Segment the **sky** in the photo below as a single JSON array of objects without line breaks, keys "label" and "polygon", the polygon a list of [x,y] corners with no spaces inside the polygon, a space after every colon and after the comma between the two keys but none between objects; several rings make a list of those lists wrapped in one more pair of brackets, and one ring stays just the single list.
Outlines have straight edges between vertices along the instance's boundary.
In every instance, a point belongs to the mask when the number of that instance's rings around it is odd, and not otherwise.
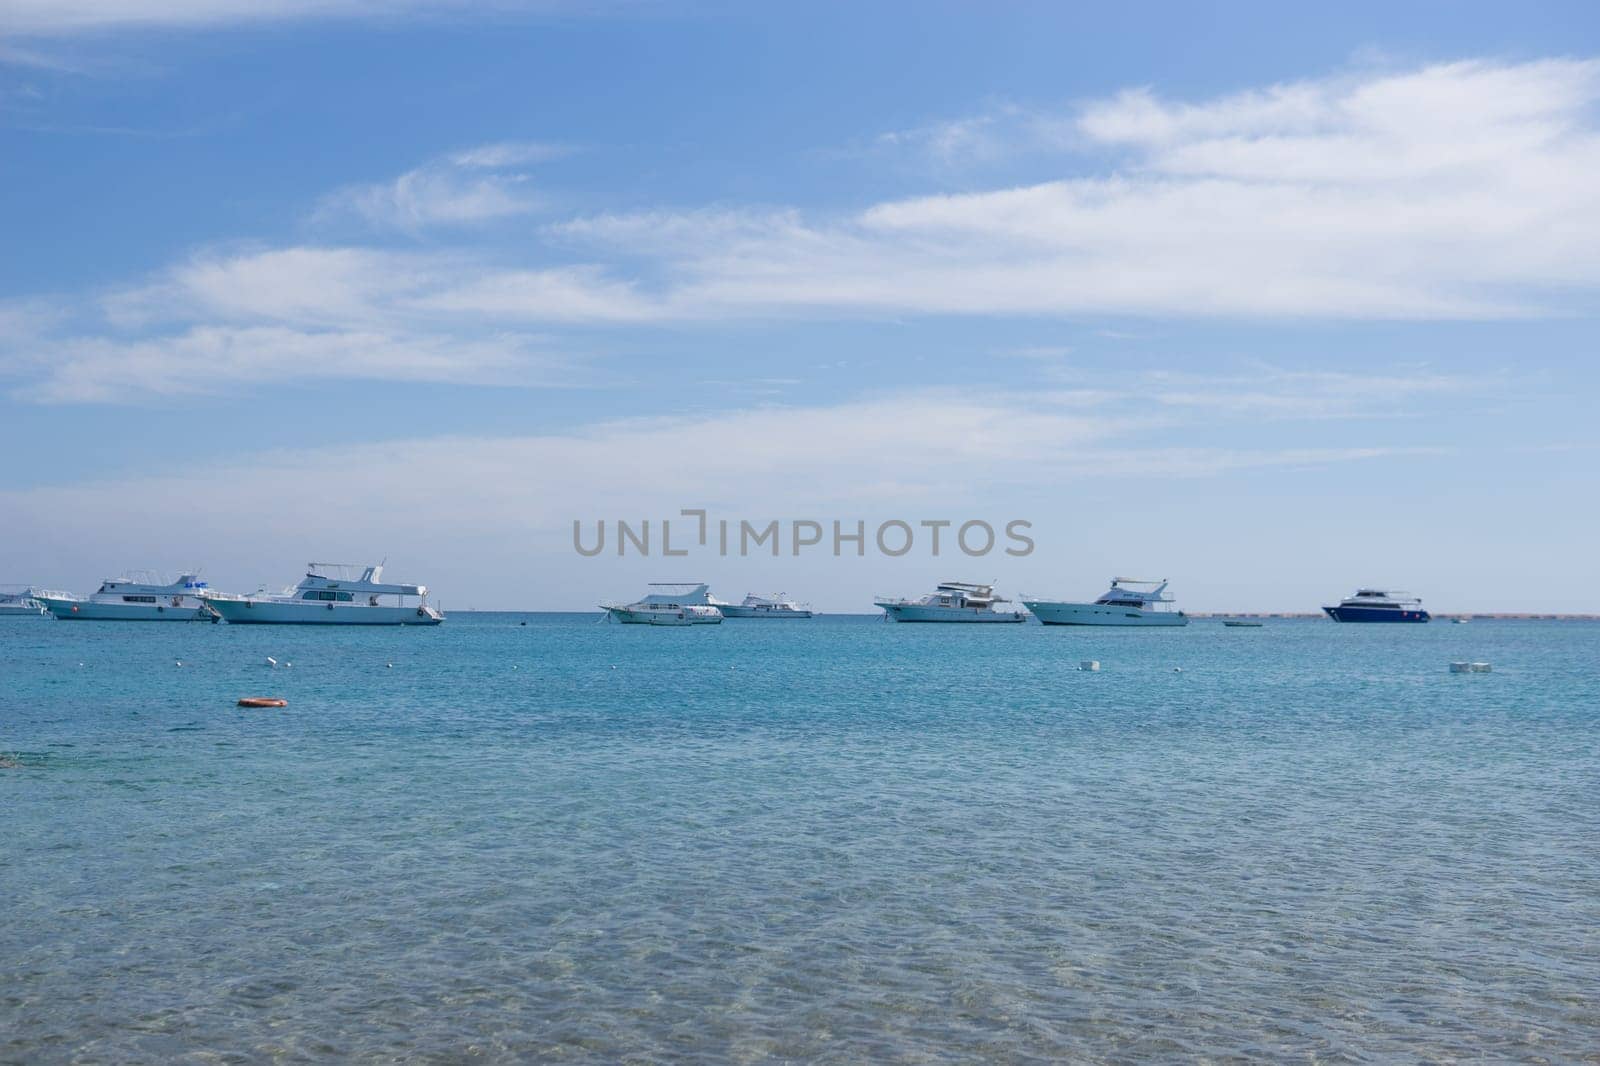
[{"label": "sky", "polygon": [[[239,591],[293,584],[307,561],[387,562],[392,579],[427,582],[450,608],[579,610],[636,597],[648,581],[708,581],[722,598],[782,590],[825,611],[869,611],[875,595],[919,595],[940,580],[997,581],[1003,594],[1092,599],[1114,574],[1164,578],[1189,610],[1311,610],[1371,583],[1409,589],[1438,611],[1600,611],[1596,309],[1600,283],[1600,16],[1589,3],[1120,4],[781,4],[404,0],[0,0],[0,581],[88,591],[122,570],[201,567],[213,586]],[[783,531],[779,552],[660,554],[660,522],[672,520],[675,548],[697,520],[682,510]],[[932,553],[923,521],[1029,523],[1030,555]],[[867,528],[866,551],[790,550],[794,520]],[[653,525],[652,555],[615,554],[616,520]],[[872,531],[897,520],[917,534],[906,554],[880,552]],[[574,551],[574,522],[590,543],[600,521],[613,527],[607,552]]]}]

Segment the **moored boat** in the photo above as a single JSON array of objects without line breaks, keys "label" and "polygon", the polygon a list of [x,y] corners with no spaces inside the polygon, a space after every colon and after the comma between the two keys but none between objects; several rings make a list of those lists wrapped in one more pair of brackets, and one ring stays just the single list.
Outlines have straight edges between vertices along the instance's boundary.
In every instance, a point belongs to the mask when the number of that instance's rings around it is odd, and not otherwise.
[{"label": "moored boat", "polygon": [[601,604],[601,609],[606,612],[606,620],[629,624],[674,625],[718,624],[723,621],[722,611],[711,600],[706,583],[651,583],[647,595],[631,604]]},{"label": "moored boat", "polygon": [[1362,588],[1336,606],[1324,605],[1323,609],[1335,622],[1350,623],[1427,623],[1432,616],[1421,606],[1421,599],[1405,592],[1366,588]]},{"label": "moored boat", "polygon": [[11,619],[42,618],[48,615],[47,609],[34,595],[33,588],[26,586],[7,586],[0,590],[0,620]]},{"label": "moored boat", "polygon": [[56,591],[38,591],[33,596],[55,617],[64,620],[131,621],[174,621],[215,620],[217,615],[203,599],[208,587],[194,572],[182,574],[177,580],[168,582],[151,573],[131,571],[128,575],[105,580],[95,593],[87,597]]},{"label": "moored boat", "polygon": [[295,586],[275,594],[261,590],[249,595],[234,595],[206,592],[206,603],[229,624],[434,626],[444,621],[443,613],[427,602],[427,586],[382,582],[382,565],[363,566],[342,564],[310,563],[304,578]]},{"label": "moored boat", "polygon": [[875,605],[883,609],[887,617],[899,622],[958,623],[1022,623],[1027,617],[1023,611],[1001,609],[998,605],[1011,602],[995,594],[993,585],[956,582],[945,582],[938,585],[934,592],[915,600],[883,598],[875,601]]},{"label": "moored boat", "polygon": [[815,616],[809,605],[797,603],[782,593],[767,598],[751,593],[739,604],[725,603],[711,598],[710,602],[727,618],[802,619],[809,619]]},{"label": "moored boat", "polygon": [[1143,627],[1179,627],[1188,625],[1189,619],[1185,613],[1173,608],[1174,600],[1165,594],[1168,580],[1153,581],[1114,577],[1109,590],[1092,602],[1025,600],[1024,605],[1044,625]]}]

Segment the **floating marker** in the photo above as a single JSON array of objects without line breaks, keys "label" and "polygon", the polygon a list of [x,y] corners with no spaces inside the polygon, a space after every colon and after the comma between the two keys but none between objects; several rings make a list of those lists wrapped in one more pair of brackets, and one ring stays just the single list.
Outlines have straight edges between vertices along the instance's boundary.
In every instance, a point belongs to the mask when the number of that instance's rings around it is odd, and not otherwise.
[{"label": "floating marker", "polygon": [[272,656],[266,656],[266,663],[271,667],[275,667],[278,665],[278,661]]},{"label": "floating marker", "polygon": [[1453,673],[1485,673],[1492,672],[1492,665],[1488,662],[1469,662],[1462,661],[1450,663],[1449,670]]},{"label": "floating marker", "polygon": [[1079,671],[1095,672],[1099,672],[1101,664],[1098,660],[1085,660],[1080,662],[1079,667]]},{"label": "floating marker", "polygon": [[393,664],[394,663],[390,662],[386,664],[388,669],[392,669],[393,668]]}]

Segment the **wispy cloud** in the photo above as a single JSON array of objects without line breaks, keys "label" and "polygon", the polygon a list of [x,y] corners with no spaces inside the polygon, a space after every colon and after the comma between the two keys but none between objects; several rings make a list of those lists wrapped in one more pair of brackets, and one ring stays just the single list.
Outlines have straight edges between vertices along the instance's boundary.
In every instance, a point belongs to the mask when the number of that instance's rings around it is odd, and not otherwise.
[{"label": "wispy cloud", "polygon": [[577,0],[498,0],[490,4],[475,4],[467,0],[9,0],[0,10],[0,30],[18,34],[61,35],[124,28],[192,28],[316,19],[382,19],[431,14],[504,14],[510,12],[577,13],[615,5]]},{"label": "wispy cloud", "polygon": [[1137,391],[1149,402],[1169,410],[1283,419],[1362,419],[1396,417],[1433,397],[1480,397],[1505,388],[1505,381],[1497,376],[1466,376],[1421,370],[1357,373],[1334,371],[1293,371],[1258,363],[1245,374],[1200,374],[1181,370],[1143,373]]},{"label": "wispy cloud", "polygon": [[0,66],[14,66],[55,73],[79,74],[85,72],[85,65],[78,61],[50,51],[0,42]]},{"label": "wispy cloud", "polygon": [[375,227],[412,231],[438,225],[469,225],[532,212],[541,205],[528,173],[513,168],[560,157],[570,151],[562,146],[527,142],[501,142],[441,156],[386,182],[348,186],[325,197],[314,215],[321,222],[354,215]]},{"label": "wispy cloud", "polygon": [[209,327],[193,328],[154,340],[77,339],[40,348],[34,355],[46,369],[42,377],[18,391],[20,398],[49,403],[138,403],[160,398],[201,395],[237,386],[270,382],[309,382],[340,379],[521,386],[561,383],[571,373],[570,363],[542,347],[536,338],[514,335],[480,338],[341,330],[319,332],[272,327]]},{"label": "wispy cloud", "polygon": [[[794,209],[605,214],[560,224],[551,231],[613,265],[589,275],[613,293],[629,287],[633,301],[612,301],[619,317],[878,313],[1220,315],[1246,317],[1483,318],[1563,313],[1600,283],[1600,198],[1591,179],[1600,155],[1593,105],[1600,96],[1600,62],[1554,60],[1521,64],[1453,63],[1397,75],[1341,76],[1196,104],[1169,103],[1142,89],[1086,105],[1074,118],[1076,137],[1117,161],[1116,174],[881,203],[840,218],[811,218]],[[480,277],[454,297],[463,311],[480,291],[485,313],[515,315],[508,287]],[[661,282],[653,289],[629,283],[628,264],[642,259]]]},{"label": "wispy cloud", "polygon": [[92,317],[59,301],[39,300],[0,306],[0,377],[11,379],[16,397],[46,403],[140,403],[163,397],[213,393],[255,383],[355,380],[542,386],[573,384],[590,378],[570,349],[541,333],[432,318],[406,309],[417,293],[438,291],[452,274],[453,258],[355,249],[306,247],[194,257],[142,285],[103,294]]},{"label": "wispy cloud", "polygon": [[[1291,470],[1299,480],[1349,464],[1436,463],[1440,449],[1415,446],[1239,447],[1161,445],[1130,421],[1045,393],[913,391],[838,403],[784,408],[752,407],[701,416],[609,420],[562,432],[509,437],[411,436],[376,443],[274,451],[194,463],[145,475],[0,492],[10,538],[40,547],[29,559],[34,573],[87,581],[109,560],[201,555],[214,584],[245,589],[292,575],[308,553],[387,555],[414,568],[451,603],[464,606],[466,590],[475,586],[478,606],[578,608],[666,576],[772,580],[781,566],[802,565],[807,594],[842,609],[868,610],[869,576],[848,557],[831,566],[765,557],[741,562],[696,555],[675,572],[670,558],[577,560],[571,549],[571,522],[649,518],[659,539],[661,519],[695,506],[735,519],[865,520],[980,517],[1030,520],[1041,539],[1084,528],[1084,499],[1112,491],[1121,552],[1151,560],[1155,550],[1140,539],[1150,528],[1172,528],[1158,484],[1198,479],[1263,477]],[[1035,559],[998,561],[1011,588],[1087,581],[1075,533],[1072,554],[1042,550]],[[1273,500],[1250,521],[1256,543],[1285,520],[1285,507]],[[921,574],[912,560],[903,571],[877,576],[905,583],[907,592],[949,573]],[[1185,553],[1166,542],[1162,558]],[[64,546],[61,530],[77,531]],[[328,484],[338,492],[307,492]]]},{"label": "wispy cloud", "polygon": [[1600,63],[1552,59],[1524,64],[1451,63],[1402,74],[1335,77],[1196,104],[1168,102],[1143,89],[1089,104],[1074,119],[1079,143],[1111,155],[1118,172],[966,194],[928,196],[876,205],[844,219],[813,221],[785,211],[759,225],[740,215],[735,224],[698,215],[599,220],[586,231],[599,240],[642,231],[675,236],[682,297],[726,306],[910,312],[1287,316],[1406,318],[1470,318],[1534,314],[1571,308],[1572,289],[1600,286],[1600,200],[1591,177],[1600,154],[1593,107],[1600,95]]},{"label": "wispy cloud", "polygon": [[[1090,103],[1070,115],[1076,135],[1115,162],[1116,172],[973,192],[886,201],[841,214],[737,207],[602,213],[530,227],[522,253],[500,241],[493,259],[472,249],[466,224],[528,212],[537,204],[524,170],[562,151],[549,145],[509,141],[449,152],[390,182],[342,190],[321,205],[324,219],[343,214],[389,231],[441,226],[462,239],[445,251],[400,251],[378,246],[309,246],[211,251],[109,295],[80,299],[47,348],[75,366],[81,353],[218,336],[204,331],[270,327],[316,336],[390,337],[404,378],[434,338],[454,338],[467,350],[501,350],[505,336],[560,334],[567,342],[590,327],[858,316],[1188,316],[1455,319],[1562,314],[1584,310],[1600,287],[1600,152],[1600,61],[1549,60],[1516,64],[1462,61],[1399,74],[1343,75],[1193,103],[1135,90]],[[12,357],[5,364],[31,395],[60,396],[44,363]],[[1211,402],[1202,394],[1169,388],[1166,407]],[[333,362],[380,375],[382,360]],[[475,376],[493,361],[468,359]]]},{"label": "wispy cloud", "polygon": [[[831,507],[877,508],[964,500],[981,507],[986,486],[1022,486],[1055,491],[1063,478],[1208,477],[1246,469],[1291,468],[1438,454],[1436,448],[1405,446],[1257,448],[1190,446],[1177,448],[1142,442],[1148,427],[1106,409],[1088,409],[1072,394],[917,390],[828,404],[779,408],[764,406],[700,416],[608,420],[560,434],[497,438],[456,437],[426,438],[255,455],[129,481],[0,494],[9,515],[32,512],[57,516],[78,507],[116,510],[121,496],[147,501],[132,513],[161,515],[165,496],[193,494],[195,484],[207,484],[212,514],[230,515],[229,500],[273,499],[282,505],[269,517],[301,540],[337,530],[341,536],[380,532],[384,519],[417,499],[435,496],[455,501],[438,526],[492,526],[498,530],[561,529],[577,514],[628,514],[668,510],[689,502],[734,503],[751,514],[802,515]],[[338,501],[308,497],[297,488],[325,482],[347,486]],[[527,491],[526,471],[539,471],[539,492]]]},{"label": "wispy cloud", "polygon": [[1086,142],[1070,114],[1025,106],[1010,102],[1000,102],[980,111],[961,117],[933,121],[922,125],[880,134],[874,143],[877,148],[908,153],[943,170],[962,170],[1012,163],[1021,157],[1067,151]]}]

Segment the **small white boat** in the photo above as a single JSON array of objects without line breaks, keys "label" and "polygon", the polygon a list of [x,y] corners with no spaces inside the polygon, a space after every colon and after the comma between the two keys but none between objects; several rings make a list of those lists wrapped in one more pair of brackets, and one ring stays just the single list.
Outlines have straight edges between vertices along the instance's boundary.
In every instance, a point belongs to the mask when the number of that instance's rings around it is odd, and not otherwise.
[{"label": "small white boat", "polygon": [[26,586],[7,586],[0,590],[0,620],[10,619],[41,618],[48,616],[47,608],[34,596],[33,588]]},{"label": "small white boat", "polygon": [[382,583],[382,565],[365,566],[342,564],[311,563],[299,584],[275,594],[260,590],[247,596],[206,592],[206,602],[229,624],[262,624],[432,626],[442,623],[444,614],[427,602],[428,590],[424,585]]},{"label": "small white boat", "polygon": [[104,581],[97,592],[88,597],[58,591],[39,591],[33,595],[58,620],[170,621],[216,620],[216,614],[202,598],[208,587],[195,573],[185,573],[175,581],[163,581],[157,574],[131,571],[128,575]]},{"label": "small white boat", "polygon": [[1165,594],[1168,580],[1154,581],[1118,577],[1113,579],[1109,590],[1092,603],[1062,601],[1026,600],[1023,605],[1045,625],[1155,627],[1180,627],[1189,624],[1188,615],[1172,608],[1174,601]]},{"label": "small white boat", "polygon": [[993,585],[956,582],[946,582],[938,585],[933,593],[915,600],[886,598],[875,601],[875,605],[883,609],[888,617],[900,622],[987,623],[1022,623],[1027,616],[1021,611],[1000,609],[997,605],[1011,602],[994,593]]},{"label": "small white boat", "polygon": [[796,603],[781,593],[771,597],[765,597],[750,593],[741,604],[727,603],[713,599],[708,600],[727,618],[802,619],[810,619],[815,615],[808,605]]},{"label": "small white boat", "polygon": [[706,583],[650,583],[649,593],[640,600],[629,604],[601,604],[606,620],[629,624],[674,625],[718,624],[724,621],[722,611],[711,600]]}]

